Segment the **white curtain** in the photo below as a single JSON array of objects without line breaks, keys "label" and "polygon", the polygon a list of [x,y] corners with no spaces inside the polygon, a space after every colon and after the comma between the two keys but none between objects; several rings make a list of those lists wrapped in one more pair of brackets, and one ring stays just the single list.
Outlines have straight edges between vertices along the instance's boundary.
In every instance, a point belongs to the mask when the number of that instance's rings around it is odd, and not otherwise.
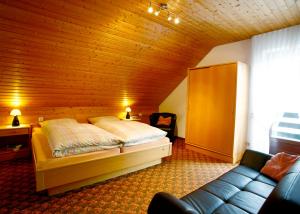
[{"label": "white curtain", "polygon": [[256,150],[264,152],[269,152],[269,131],[272,124],[281,116],[283,112],[300,112],[300,25],[295,26],[276,31],[255,36],[252,39],[251,71],[250,76],[250,92],[248,142],[250,143],[250,148]]}]

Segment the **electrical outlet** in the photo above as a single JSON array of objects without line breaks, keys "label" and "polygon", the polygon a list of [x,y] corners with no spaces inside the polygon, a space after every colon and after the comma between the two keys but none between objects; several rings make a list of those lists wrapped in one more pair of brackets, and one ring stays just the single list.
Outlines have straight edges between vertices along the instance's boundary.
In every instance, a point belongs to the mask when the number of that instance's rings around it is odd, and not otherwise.
[{"label": "electrical outlet", "polygon": [[38,116],[38,122],[43,122],[44,121],[44,117],[40,116],[39,118]]}]

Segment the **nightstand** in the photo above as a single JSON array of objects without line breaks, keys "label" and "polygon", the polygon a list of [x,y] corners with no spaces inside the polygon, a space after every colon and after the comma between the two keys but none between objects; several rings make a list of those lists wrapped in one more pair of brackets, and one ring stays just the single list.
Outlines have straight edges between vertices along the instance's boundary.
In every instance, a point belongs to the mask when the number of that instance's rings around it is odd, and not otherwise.
[{"label": "nightstand", "polygon": [[31,151],[31,126],[27,124],[22,124],[22,125],[15,127],[14,127],[10,125],[0,126],[0,161],[9,160],[22,157],[27,157],[30,155]]}]

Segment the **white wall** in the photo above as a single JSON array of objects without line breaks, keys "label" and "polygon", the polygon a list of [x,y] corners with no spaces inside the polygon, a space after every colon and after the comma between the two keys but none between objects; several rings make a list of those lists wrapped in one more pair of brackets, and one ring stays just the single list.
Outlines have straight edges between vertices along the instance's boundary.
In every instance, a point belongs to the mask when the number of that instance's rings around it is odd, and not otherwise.
[{"label": "white wall", "polygon": [[[197,66],[204,66],[231,62],[238,61],[244,62],[248,64],[250,63],[251,41],[250,39],[241,41],[218,46],[214,47],[198,64]],[[185,78],[170,94],[164,101],[160,104],[159,109],[160,112],[169,112],[177,114],[177,136],[184,138],[185,136],[186,117],[187,101],[187,78]]]},{"label": "white wall", "polygon": [[170,94],[160,105],[159,108],[159,112],[166,112],[175,113],[177,117],[177,119],[176,126],[177,124],[176,133],[175,134],[180,137],[185,137],[186,114],[187,102],[187,78],[185,78]]}]

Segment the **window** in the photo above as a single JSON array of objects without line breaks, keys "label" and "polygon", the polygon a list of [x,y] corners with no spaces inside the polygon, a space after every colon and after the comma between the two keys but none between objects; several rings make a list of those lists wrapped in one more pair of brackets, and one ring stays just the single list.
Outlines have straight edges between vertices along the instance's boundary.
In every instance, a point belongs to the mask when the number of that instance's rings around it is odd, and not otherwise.
[{"label": "window", "polygon": [[[252,37],[252,53],[250,79],[249,127],[248,134],[248,139],[250,148],[264,152],[269,152],[269,143],[270,127],[274,128],[274,134],[289,138],[297,138],[299,129],[295,128],[299,123],[299,118],[296,117],[300,111],[300,98],[299,94],[300,90],[300,25]],[[277,123],[276,127],[273,126]],[[296,118],[290,118],[294,116]]]},{"label": "window", "polygon": [[300,142],[300,120],[299,113],[291,112],[285,112],[279,120],[278,122],[275,122],[271,129],[270,136],[274,138],[286,139],[287,140],[296,141]]}]

